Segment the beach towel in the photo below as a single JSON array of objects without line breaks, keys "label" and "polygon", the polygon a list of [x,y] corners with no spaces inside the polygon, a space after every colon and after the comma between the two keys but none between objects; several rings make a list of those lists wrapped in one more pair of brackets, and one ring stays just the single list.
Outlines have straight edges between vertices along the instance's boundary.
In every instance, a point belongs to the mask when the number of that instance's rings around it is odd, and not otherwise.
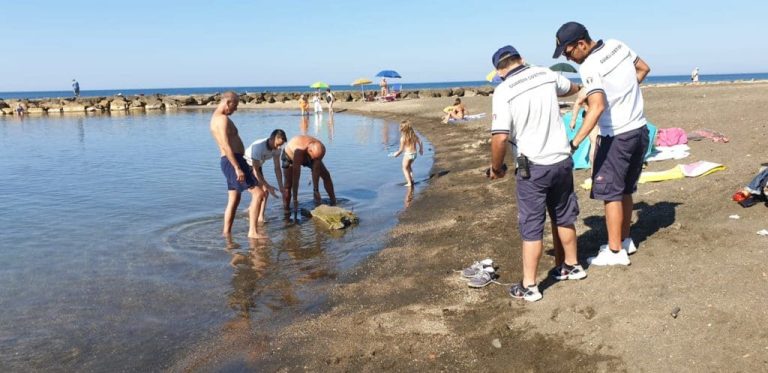
[{"label": "beach towel", "polygon": [[[574,164],[574,169],[584,169],[590,167],[589,156],[590,141],[588,137],[582,141],[577,150],[573,153],[572,157]],[[570,128],[569,124],[571,120],[572,112],[568,112],[564,114],[563,119],[566,132],[569,140],[572,140],[582,125],[583,117],[582,119],[583,108],[578,113],[574,129]],[[647,126],[649,130],[649,145],[646,151],[645,156],[646,159],[652,154],[657,133],[657,127],[650,122],[647,122]]]},{"label": "beach towel", "polygon": [[[643,171],[640,176],[638,183],[643,184],[653,182],[657,182],[671,180],[682,179],[686,177],[698,177],[708,175],[712,173],[727,169],[724,165],[712,162],[704,161],[698,161],[696,162],[684,165],[677,165],[670,169],[662,171]],[[587,179],[580,185],[582,188],[587,190],[591,189],[591,179]]]},{"label": "beach towel", "polygon": [[465,122],[473,120],[480,119],[484,118],[487,115],[484,113],[479,113],[477,114],[467,115],[462,119],[458,119],[450,118],[447,122],[456,123]]},{"label": "beach towel", "polygon": [[695,140],[697,141],[706,138],[710,139],[717,143],[717,142],[728,143],[729,139],[724,135],[716,131],[711,130],[707,129],[696,130],[691,132],[686,135],[689,140]]},{"label": "beach towel", "polygon": [[678,165],[669,170],[663,171],[645,171],[641,173],[639,183],[655,182],[669,180],[680,179],[686,177],[698,177],[708,175],[718,171],[725,170],[725,166],[717,163],[705,161],[699,161],[684,165]]},{"label": "beach towel", "polygon": [[705,161],[698,161],[693,163],[685,165],[680,165],[683,173],[686,177],[696,177],[708,175],[718,171],[725,170],[725,166],[717,163]]},{"label": "beach towel", "polygon": [[650,162],[667,160],[672,159],[676,160],[686,158],[691,154],[689,152],[690,148],[688,145],[682,144],[681,145],[667,146],[656,146],[651,154],[646,159],[646,161]]},{"label": "beach towel", "polygon": [[681,128],[660,128],[658,132],[655,143],[656,146],[671,146],[683,144],[687,144],[688,140],[687,139],[686,132]]}]

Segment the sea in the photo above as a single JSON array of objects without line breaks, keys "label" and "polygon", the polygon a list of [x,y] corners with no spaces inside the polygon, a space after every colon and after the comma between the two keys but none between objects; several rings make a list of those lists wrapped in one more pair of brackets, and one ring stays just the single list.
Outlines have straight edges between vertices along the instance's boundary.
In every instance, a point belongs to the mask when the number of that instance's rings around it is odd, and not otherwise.
[{"label": "sea", "polygon": [[[126,96],[143,94],[183,95],[212,94],[231,90],[240,93],[285,92],[312,92],[316,90],[307,86],[246,86],[212,87],[170,88],[124,89],[87,90],[87,82],[81,82],[81,97],[100,97],[121,94]],[[437,89],[444,89],[456,87],[478,87],[491,86],[488,81],[466,81],[417,83],[399,82],[399,79],[390,79],[390,85],[399,86],[404,90]],[[700,75],[700,82],[723,82],[761,80],[768,80],[768,73],[742,73],[738,74],[722,74]],[[1,99],[68,97],[72,95],[72,90],[56,91],[0,92]],[[659,76],[649,75],[643,84],[662,84],[685,83],[690,82],[690,75],[677,75]],[[360,86],[340,85],[332,85],[331,88],[336,91],[360,90]],[[577,74],[565,74],[576,82],[580,81]],[[378,82],[374,82],[366,87],[377,87]]]},{"label": "sea", "polygon": [[[281,127],[289,137],[301,134],[313,135],[326,145],[325,163],[331,172],[339,205],[358,214],[359,224],[334,232],[304,214],[314,207],[309,169],[302,172],[299,199],[302,212],[285,212],[277,198],[269,198],[264,229],[268,239],[248,240],[246,207],[251,197],[244,194],[230,240],[221,236],[223,213],[227,200],[227,186],[221,171],[219,150],[209,132],[210,111],[188,110],[172,113],[152,113],[0,117],[0,278],[0,372],[53,371],[157,371],[196,364],[189,357],[224,345],[241,335],[267,340],[282,326],[322,310],[328,289],[362,261],[383,248],[389,231],[427,183],[432,165],[433,148],[425,137],[425,151],[413,164],[416,189],[405,188],[400,159],[387,156],[399,147],[399,122],[345,113],[301,116],[292,111],[236,111],[232,116],[246,145]],[[269,183],[277,185],[273,164],[270,160],[262,170]]]}]

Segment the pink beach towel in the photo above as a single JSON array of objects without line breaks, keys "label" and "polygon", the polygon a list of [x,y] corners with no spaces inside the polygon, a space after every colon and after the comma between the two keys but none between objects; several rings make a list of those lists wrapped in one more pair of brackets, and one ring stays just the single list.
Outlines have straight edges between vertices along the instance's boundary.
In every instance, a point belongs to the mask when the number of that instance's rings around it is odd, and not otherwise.
[{"label": "pink beach towel", "polygon": [[671,146],[683,144],[687,144],[688,141],[686,133],[683,129],[679,128],[659,128],[658,131],[655,146]]}]

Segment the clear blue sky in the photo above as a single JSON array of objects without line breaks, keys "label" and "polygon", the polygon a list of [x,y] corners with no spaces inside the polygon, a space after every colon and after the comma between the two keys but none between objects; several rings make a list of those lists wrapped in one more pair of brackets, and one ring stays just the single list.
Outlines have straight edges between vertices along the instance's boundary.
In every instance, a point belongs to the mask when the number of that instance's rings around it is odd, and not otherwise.
[{"label": "clear blue sky", "polygon": [[1,53],[0,60],[0,91],[67,90],[73,77],[79,80],[83,89],[154,88],[172,87],[304,85],[320,79],[333,84],[347,84],[359,77],[371,77],[381,69],[397,69],[407,82],[482,80],[491,69],[490,56],[500,45],[513,44],[532,64],[551,65],[555,31],[562,23],[575,20],[585,24],[594,38],[615,38],[625,42],[652,66],[652,75],[688,74],[697,65],[703,74],[768,71],[768,44],[762,31],[768,11],[767,1],[659,1],[631,2],[609,1],[441,1],[397,0],[375,1],[356,0],[298,1],[197,1],[44,1],[31,0],[4,2],[0,16]]}]

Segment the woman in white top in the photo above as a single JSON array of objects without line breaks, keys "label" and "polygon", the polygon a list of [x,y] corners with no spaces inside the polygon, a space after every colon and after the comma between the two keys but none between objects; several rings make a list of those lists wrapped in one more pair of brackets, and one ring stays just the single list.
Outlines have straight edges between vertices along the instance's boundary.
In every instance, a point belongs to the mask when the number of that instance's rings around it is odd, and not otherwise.
[{"label": "woman in white top", "polygon": [[322,109],[320,99],[319,92],[316,92],[313,97],[312,100],[313,105],[315,114],[320,114],[322,113]]}]

